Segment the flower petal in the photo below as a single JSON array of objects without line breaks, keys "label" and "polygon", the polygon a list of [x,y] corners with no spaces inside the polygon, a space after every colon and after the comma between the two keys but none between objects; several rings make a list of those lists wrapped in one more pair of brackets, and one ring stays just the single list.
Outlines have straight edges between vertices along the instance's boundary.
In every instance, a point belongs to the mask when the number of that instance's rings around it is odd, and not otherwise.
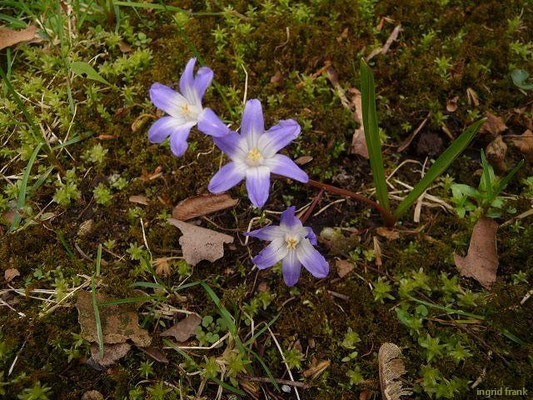
[{"label": "flower petal", "polygon": [[246,170],[246,186],[250,200],[256,207],[261,208],[265,204],[267,200],[269,195],[270,183],[270,172],[269,168],[264,166],[259,166],[261,167],[250,168]]},{"label": "flower petal", "polygon": [[205,108],[199,118],[198,125],[198,129],[205,134],[215,137],[220,137],[226,135],[230,131],[228,127],[224,124],[216,114],[216,113],[209,108]]},{"label": "flower petal", "polygon": [[266,165],[270,168],[271,172],[280,175],[305,183],[309,181],[308,175],[293,161],[288,157],[281,154],[277,154],[270,158],[266,161]]},{"label": "flower petal", "polygon": [[300,125],[295,120],[290,119],[279,121],[276,125],[270,128],[259,140],[259,147],[266,157],[271,157],[276,153],[298,137],[301,131]]},{"label": "flower petal", "polygon": [[275,225],[271,225],[260,229],[244,233],[245,236],[249,236],[264,240],[271,241],[275,240],[275,239],[283,236],[283,232],[280,231],[280,227]]},{"label": "flower petal", "polygon": [[217,147],[230,157],[232,160],[236,159],[240,160],[244,159],[246,155],[246,151],[243,147],[243,137],[234,131],[229,130],[227,134],[223,136],[219,137],[214,137],[213,140]]},{"label": "flower petal", "polygon": [[246,137],[249,143],[250,149],[257,146],[257,142],[260,135],[264,134],[264,124],[262,108],[260,101],[256,99],[252,99],[247,101],[243,114],[242,118],[241,131],[242,135]]},{"label": "flower petal", "polygon": [[148,137],[151,143],[161,143],[167,138],[174,132],[182,126],[179,120],[175,118],[170,116],[166,116],[159,119],[154,123],[153,123],[148,132]]},{"label": "flower petal", "polygon": [[162,110],[168,114],[185,122],[185,119],[181,115],[180,108],[185,104],[187,104],[187,100],[179,93],[164,85],[159,83],[153,83],[149,91],[150,98],[152,102],[158,109]]},{"label": "flower petal", "polygon": [[231,188],[241,182],[246,175],[244,169],[240,168],[235,162],[230,162],[222,167],[213,177],[209,183],[208,188],[209,191],[216,194],[223,192]]},{"label": "flower petal", "polygon": [[170,136],[170,147],[173,154],[179,157],[183,155],[187,149],[188,145],[187,140],[188,137],[193,124],[189,123],[190,124],[183,125],[174,131]]},{"label": "flower petal", "polygon": [[265,269],[270,267],[274,265],[282,259],[287,255],[288,251],[287,247],[282,239],[276,239],[261,251],[257,256],[252,259],[253,263],[260,269]]},{"label": "flower petal", "polygon": [[312,245],[308,240],[302,240],[295,251],[298,259],[310,273],[314,276],[318,278],[323,278],[327,276],[329,272],[329,264],[325,259]]},{"label": "flower petal", "polygon": [[179,84],[181,92],[189,102],[196,104],[200,104],[200,100],[197,96],[196,91],[194,87],[194,78],[193,74],[196,58],[191,58],[186,65],[185,69],[181,76]]},{"label": "flower petal", "polygon": [[301,222],[295,215],[295,211],[296,209],[293,205],[286,210],[282,213],[281,217],[280,226],[287,229],[291,230],[298,226],[301,226]]},{"label": "flower petal", "polygon": [[290,287],[295,285],[299,278],[301,270],[301,264],[296,255],[296,251],[293,250],[288,252],[282,263],[282,271],[284,279],[286,285]]},{"label": "flower petal", "polygon": [[196,76],[194,79],[194,88],[200,102],[206,90],[210,84],[213,78],[213,71],[208,67],[201,67],[197,72]]},{"label": "flower petal", "polygon": [[308,227],[304,227],[304,228],[307,232],[306,238],[309,239],[310,243],[314,246],[318,245],[317,244],[317,237],[312,228]]}]

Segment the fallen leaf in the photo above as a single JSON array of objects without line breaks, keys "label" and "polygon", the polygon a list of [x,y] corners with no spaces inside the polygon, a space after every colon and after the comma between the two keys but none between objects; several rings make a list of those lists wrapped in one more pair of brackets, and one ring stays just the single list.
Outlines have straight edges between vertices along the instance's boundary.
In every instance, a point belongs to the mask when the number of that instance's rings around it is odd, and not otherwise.
[{"label": "fallen leaf", "polygon": [[174,337],[178,342],[184,342],[188,340],[195,332],[197,327],[201,324],[202,320],[200,317],[195,314],[190,314],[185,318],[180,321],[170,328],[160,334],[165,337],[170,336]]},{"label": "fallen leaf", "polygon": [[446,108],[448,112],[452,113],[456,111],[458,107],[457,103],[459,98],[459,96],[455,96],[447,101],[447,103]]},{"label": "fallen leaf", "polygon": [[346,260],[336,260],[336,263],[337,273],[340,278],[342,278],[348,274],[354,269],[354,264]]},{"label": "fallen leaf", "polygon": [[158,258],[154,260],[155,267],[156,265],[155,271],[158,276],[163,276],[168,277],[171,273],[169,261],[167,257],[162,257],[164,258]]},{"label": "fallen leaf", "polygon": [[304,165],[312,161],[313,159],[313,157],[311,156],[301,156],[295,160],[295,163],[301,166],[302,165]]},{"label": "fallen leaf", "polygon": [[380,267],[382,264],[382,253],[380,244],[377,236],[373,236],[373,241],[375,258],[375,262],[378,267]]},{"label": "fallen leaf", "polygon": [[401,358],[401,351],[398,346],[392,343],[385,343],[381,345],[378,354],[379,376],[382,396],[384,400],[401,400],[401,396],[408,396],[412,394],[412,390],[404,387],[401,377],[406,371],[405,366]]},{"label": "fallen leaf", "polygon": [[312,379],[316,379],[330,366],[331,362],[328,360],[317,361],[316,359],[313,359],[313,362],[310,368],[306,370],[302,373],[305,378],[313,377],[312,378]]},{"label": "fallen leaf", "polygon": [[[144,347],[149,346],[151,342],[151,338],[146,330],[140,328],[138,321],[137,309],[141,303],[136,303],[137,305],[128,304],[110,305],[99,307],[99,311],[103,334],[103,338],[104,344],[114,344],[123,343],[130,338],[137,346]],[[98,338],[91,293],[87,291],[80,291],[77,298],[78,320],[81,327],[81,332],[84,339],[94,343],[98,343]],[[97,302],[101,302],[114,300],[98,292],[97,297]]]},{"label": "fallen leaf", "polygon": [[4,275],[5,280],[9,283],[10,282],[17,277],[20,276],[20,272],[15,268],[10,268],[5,270]]},{"label": "fallen leaf", "polygon": [[395,230],[383,227],[379,227],[376,231],[378,235],[384,237],[389,240],[397,240],[400,236],[399,232]]},{"label": "fallen leaf", "polygon": [[100,358],[99,352],[99,348],[98,344],[93,343],[91,346],[91,355],[93,360],[98,364],[103,367],[109,366],[113,364],[118,360],[125,356],[129,351],[131,349],[131,345],[127,343],[107,344],[104,347],[104,353],[103,358]]},{"label": "fallen leaf", "polygon": [[506,125],[501,118],[489,112],[485,113],[486,122],[482,126],[479,133],[488,133],[494,136],[496,136],[508,129]]},{"label": "fallen leaf", "polygon": [[507,171],[507,165],[505,161],[506,156],[507,152],[507,146],[500,134],[486,147],[486,155],[488,160],[498,171],[503,172]]},{"label": "fallen leaf", "polygon": [[528,129],[522,135],[518,136],[518,135],[511,138],[512,143],[524,154],[529,161],[533,162],[533,132]]},{"label": "fallen leaf", "polygon": [[183,256],[186,262],[194,266],[203,260],[207,260],[213,262],[224,256],[224,243],[233,243],[234,237],[184,222],[173,218],[169,218],[168,222],[180,229],[183,235],[180,237],[179,242],[182,247]]},{"label": "fallen leaf", "polygon": [[81,223],[78,230],[78,236],[80,236],[81,237],[86,235],[92,231],[94,226],[94,220],[92,219],[88,219],[90,220],[86,220]]},{"label": "fallen leaf", "polygon": [[366,142],[364,132],[363,120],[362,107],[362,100],[361,93],[358,89],[353,89],[349,92],[352,94],[351,103],[354,109],[354,117],[360,125],[355,131],[352,137],[351,154],[357,154],[367,159],[369,158],[368,148]]},{"label": "fallen leaf", "polygon": [[471,277],[477,280],[484,288],[489,288],[496,280],[496,275],[498,267],[498,259],[496,239],[496,233],[499,225],[493,219],[485,217],[481,217],[474,227],[469,246],[468,252],[466,257],[462,257],[454,253],[455,263],[461,275],[467,277]]},{"label": "fallen leaf", "polygon": [[129,197],[129,201],[133,203],[145,205],[149,205],[149,200],[146,196],[142,195],[133,195]]},{"label": "fallen leaf", "polygon": [[127,43],[122,41],[119,44],[119,48],[122,53],[128,53],[132,51],[132,47]]},{"label": "fallen leaf", "polygon": [[5,211],[1,214],[0,215],[0,222],[7,225],[11,225],[16,217],[17,213],[16,209],[12,208]]},{"label": "fallen leaf", "polygon": [[0,27],[0,50],[14,45],[18,43],[31,41],[37,39],[38,39],[37,31],[35,25],[31,25],[26,28],[21,30],[12,30],[8,28],[4,27]]},{"label": "fallen leaf", "polygon": [[157,348],[153,347],[140,347],[141,350],[150,357],[156,361],[162,363],[167,364],[170,362],[169,361],[166,357],[165,353],[161,350]]},{"label": "fallen leaf", "polygon": [[200,216],[210,214],[214,212],[233,207],[238,203],[238,200],[233,199],[230,195],[226,193],[220,194],[205,194],[188,198],[182,201],[173,209],[172,216],[178,220],[185,221]]},{"label": "fallen leaf", "polygon": [[273,76],[271,77],[270,82],[274,84],[278,84],[282,82],[283,81],[283,77],[281,71],[277,70]]},{"label": "fallen leaf", "polygon": [[81,400],[104,400],[104,396],[99,392],[95,390],[91,390],[86,392],[82,395]]}]

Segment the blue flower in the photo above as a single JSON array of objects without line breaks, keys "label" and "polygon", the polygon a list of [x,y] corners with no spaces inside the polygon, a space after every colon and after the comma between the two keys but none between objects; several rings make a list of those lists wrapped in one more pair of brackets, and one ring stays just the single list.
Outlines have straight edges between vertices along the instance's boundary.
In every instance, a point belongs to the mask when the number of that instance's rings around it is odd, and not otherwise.
[{"label": "blue flower", "polygon": [[199,122],[199,129],[213,136],[215,144],[230,158],[231,162],[223,166],[211,180],[207,189],[213,193],[221,193],[240,183],[245,178],[249,199],[257,207],[262,207],[268,199],[270,186],[270,174],[275,173],[305,183],[309,180],[307,174],[301,169],[288,157],[277,153],[300,135],[300,125],[292,119],[282,120],[265,132],[261,102],[255,98],[246,103],[242,119],[241,134],[230,130],[220,121],[216,121],[217,117],[213,112],[209,119]]},{"label": "blue flower", "polygon": [[282,213],[280,226],[271,225],[264,228],[249,232],[244,234],[264,240],[272,242],[265,248],[252,260],[259,269],[267,269],[282,260],[282,271],[285,282],[287,286],[292,286],[296,284],[299,278],[302,265],[314,276],[318,278],[323,278],[327,276],[329,272],[329,264],[321,254],[314,247],[317,243],[317,239],[312,229],[308,227],[304,227],[301,222],[295,215],[295,207],[291,207]]},{"label": "blue flower", "polygon": [[211,109],[202,107],[202,99],[213,78],[213,71],[207,67],[199,68],[195,77],[193,73],[196,59],[191,57],[179,81],[180,93],[160,83],[154,83],[150,89],[150,99],[157,108],[168,114],[155,122],[151,127],[148,133],[149,140],[153,143],[161,143],[170,136],[170,148],[176,156],[183,156],[188,146],[187,141],[191,128],[201,122],[208,131],[200,130],[209,135],[215,136],[219,133],[224,134],[228,130]]}]

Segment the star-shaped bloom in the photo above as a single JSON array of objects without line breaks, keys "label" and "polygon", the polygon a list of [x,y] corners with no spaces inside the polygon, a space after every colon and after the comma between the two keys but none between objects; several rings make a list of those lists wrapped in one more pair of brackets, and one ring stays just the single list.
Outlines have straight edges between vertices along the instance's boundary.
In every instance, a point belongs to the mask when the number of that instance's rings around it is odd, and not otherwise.
[{"label": "star-shaped bloom", "polygon": [[262,270],[270,267],[281,261],[284,280],[287,286],[292,286],[296,284],[299,278],[302,265],[314,276],[318,278],[323,278],[327,276],[329,272],[329,264],[321,254],[313,247],[317,245],[317,238],[313,231],[310,227],[304,227],[301,222],[295,215],[295,207],[291,207],[282,213],[280,226],[272,225],[244,234],[264,240],[272,242],[265,248],[252,260],[257,267]]},{"label": "star-shaped bloom", "polygon": [[161,118],[152,125],[148,133],[149,140],[153,143],[161,143],[170,136],[170,148],[176,156],[183,156],[188,146],[187,141],[191,128],[200,122],[208,131],[201,130],[205,133],[213,136],[225,134],[229,130],[218,118],[212,110],[202,107],[202,99],[213,78],[213,71],[207,67],[199,68],[195,77],[193,73],[196,59],[191,57],[179,81],[180,93],[160,83],[154,83],[150,89],[150,98],[153,104],[168,115]]},{"label": "star-shaped bloom", "polygon": [[242,119],[241,134],[229,130],[222,122],[216,123],[214,118],[210,118],[209,126],[204,122],[200,121],[199,128],[205,132],[210,132],[214,139],[215,144],[232,160],[228,164],[224,165],[210,181],[208,188],[212,193],[221,193],[240,183],[245,178],[249,198],[256,207],[262,207],[268,199],[270,186],[270,174],[275,173],[305,183],[309,180],[307,174],[301,169],[288,157],[277,153],[300,135],[300,125],[292,119],[282,120],[265,132],[261,103],[255,98],[246,103]]}]

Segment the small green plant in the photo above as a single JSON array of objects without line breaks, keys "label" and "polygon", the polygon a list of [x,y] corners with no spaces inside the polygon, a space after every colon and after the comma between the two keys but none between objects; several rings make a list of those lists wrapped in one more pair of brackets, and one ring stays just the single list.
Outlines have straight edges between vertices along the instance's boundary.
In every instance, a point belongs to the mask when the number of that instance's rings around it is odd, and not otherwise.
[{"label": "small green plant", "polygon": [[512,170],[504,178],[500,178],[495,175],[493,167],[487,161],[483,150],[481,153],[481,161],[483,170],[479,185],[477,189],[465,184],[453,184],[449,187],[452,192],[452,201],[454,204],[457,215],[462,218],[467,214],[473,213],[474,219],[482,215],[494,218],[500,217],[505,201],[499,195],[507,185],[512,178],[523,164],[523,160]]},{"label": "small green plant", "polygon": [[300,350],[296,348],[292,348],[292,349],[285,351],[284,354],[285,360],[289,368],[294,369],[292,368],[297,368],[299,371],[301,368],[301,364],[304,359],[304,355]]},{"label": "small green plant", "polygon": [[102,205],[109,205],[113,197],[112,193],[109,187],[102,183],[100,183],[94,188],[93,193],[94,199],[96,203]]},{"label": "small green plant", "polygon": [[466,148],[485,120],[479,120],[466,129],[441,155],[429,169],[421,180],[414,187],[393,212],[391,212],[383,162],[376,107],[376,100],[374,80],[372,72],[364,60],[360,61],[363,120],[365,138],[368,149],[371,169],[376,190],[376,197],[378,201],[377,207],[388,226],[393,224],[416,202],[419,197],[450,165]]},{"label": "small green plant", "polygon": [[25,389],[22,393],[18,395],[18,399],[23,400],[49,400],[48,394],[49,395],[52,388],[45,386],[41,385],[40,381],[38,381],[30,388]]}]

